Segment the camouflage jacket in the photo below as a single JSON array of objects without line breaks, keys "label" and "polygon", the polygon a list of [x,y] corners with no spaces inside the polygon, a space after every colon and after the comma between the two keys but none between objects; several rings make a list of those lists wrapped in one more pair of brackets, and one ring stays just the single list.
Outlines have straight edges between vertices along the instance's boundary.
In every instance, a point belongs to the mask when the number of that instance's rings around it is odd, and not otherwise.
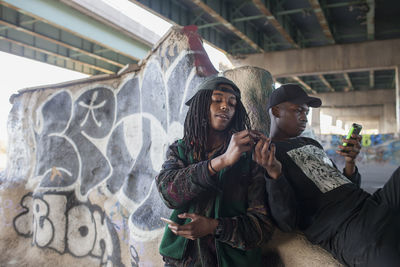
[{"label": "camouflage jacket", "polygon": [[[219,218],[222,227],[222,231],[217,238],[212,234],[193,241],[175,235],[166,227],[163,239],[160,248],[160,252],[164,257],[167,266],[245,266],[256,266],[260,264],[261,254],[259,247],[263,241],[269,240],[273,231],[273,226],[267,212],[264,174],[262,170],[251,158],[251,154],[243,154],[240,160],[232,167],[222,170],[215,175],[210,176],[207,165],[208,160],[196,162],[191,159],[191,151],[187,150],[180,140],[171,145],[167,153],[167,159],[164,163],[160,172],[156,179],[157,187],[163,201],[169,208],[174,209],[171,219],[181,224],[188,223],[189,219],[185,221],[177,218],[177,213],[190,212],[213,218]],[[216,153],[213,158],[224,152]]]}]

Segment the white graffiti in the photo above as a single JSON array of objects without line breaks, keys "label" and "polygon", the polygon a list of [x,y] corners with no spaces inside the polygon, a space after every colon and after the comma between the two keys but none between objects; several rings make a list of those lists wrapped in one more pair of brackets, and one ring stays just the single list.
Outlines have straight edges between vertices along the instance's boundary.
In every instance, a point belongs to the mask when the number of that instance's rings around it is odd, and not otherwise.
[{"label": "white graffiti", "polygon": [[80,126],[81,126],[85,125],[89,116],[89,112],[98,127],[101,127],[102,123],[96,119],[94,112],[95,109],[98,109],[104,106],[106,102],[105,100],[100,103],[96,105],[94,105],[94,103],[96,100],[98,96],[98,91],[95,91],[93,94],[89,105],[86,104],[82,101],[79,102],[79,105],[83,107],[88,109],[88,110],[84,119],[81,123]]},{"label": "white graffiti", "polygon": [[114,230],[107,221],[105,215],[98,206],[92,205],[89,203],[81,203],[75,206],[67,207],[67,203],[72,201],[65,194],[46,194],[41,197],[33,197],[30,193],[22,199],[21,206],[26,210],[14,219],[14,227],[18,233],[27,237],[32,236],[33,243],[42,248],[51,248],[61,254],[69,253],[76,257],[82,257],[89,256],[99,258],[101,264],[112,263],[120,263],[119,255],[120,253],[118,244],[114,244],[113,238],[118,238]]},{"label": "white graffiti", "polygon": [[[23,210],[13,221],[14,227],[18,234],[32,239],[32,243],[41,248],[51,249],[61,254],[67,253],[76,257],[93,257],[99,259],[100,265],[115,266],[122,266],[120,246],[126,245],[129,238],[129,247],[130,259],[123,263],[127,265],[139,266],[139,258],[145,253],[136,251],[135,242],[153,242],[161,233],[164,225],[159,218],[168,216],[170,212],[162,202],[154,185],[154,177],[161,168],[168,146],[183,135],[183,123],[187,108],[184,104],[195,92],[197,86],[206,78],[199,75],[198,69],[208,70],[207,75],[217,72],[206,64],[197,66],[201,60],[195,60],[196,55],[202,51],[193,52],[187,43],[177,44],[175,40],[182,40],[173,36],[173,41],[159,46],[140,71],[125,76],[121,82],[115,76],[115,82],[96,83],[81,88],[63,89],[51,94],[40,104],[34,113],[36,125],[32,125],[32,129],[35,154],[35,166],[26,188],[33,192],[20,199]],[[104,213],[109,207],[100,207],[92,204],[88,201],[99,194],[109,198],[124,209],[123,216]],[[119,237],[122,232],[123,240]]]}]

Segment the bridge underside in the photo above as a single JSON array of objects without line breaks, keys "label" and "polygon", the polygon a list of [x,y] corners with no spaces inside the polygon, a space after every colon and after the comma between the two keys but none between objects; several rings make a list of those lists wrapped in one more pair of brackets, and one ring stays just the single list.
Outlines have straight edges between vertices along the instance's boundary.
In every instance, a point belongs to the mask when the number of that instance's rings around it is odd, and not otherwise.
[{"label": "bridge underside", "polygon": [[[100,21],[101,15],[112,18],[120,14],[101,2],[97,3],[105,13],[99,14],[94,11],[87,10],[86,14],[81,12],[83,8],[89,8],[82,3],[80,11],[61,2],[57,1],[34,0],[30,1],[17,1],[5,0],[0,2],[0,50],[6,52],[36,60],[91,75],[98,74],[110,74],[115,73],[127,64],[134,64],[146,56],[151,47],[158,38],[153,33],[149,33],[141,26],[128,18],[124,26],[129,27],[131,32],[122,29],[121,25],[112,24],[107,25],[104,20]],[[152,36],[147,39],[132,35],[135,30],[143,35]]]}]

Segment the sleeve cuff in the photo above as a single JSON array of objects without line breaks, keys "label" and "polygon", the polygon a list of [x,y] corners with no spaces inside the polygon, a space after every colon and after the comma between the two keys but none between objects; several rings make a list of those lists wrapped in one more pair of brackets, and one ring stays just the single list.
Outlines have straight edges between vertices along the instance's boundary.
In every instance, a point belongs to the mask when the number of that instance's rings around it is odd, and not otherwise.
[{"label": "sleeve cuff", "polygon": [[282,172],[279,177],[276,179],[274,179],[269,176],[267,172],[266,171],[264,176],[266,181],[267,187],[269,183],[270,184],[274,184],[278,185],[278,186],[282,184],[286,184],[286,180]]},{"label": "sleeve cuff", "polygon": [[[358,186],[362,185],[361,184],[361,176],[359,172],[358,173],[358,168],[359,167],[355,166],[355,170],[353,174],[349,177],[348,177],[352,182]],[[343,168],[343,175],[345,175],[345,168]]]},{"label": "sleeve cuff", "polygon": [[[358,168],[355,164],[354,168],[355,166],[355,171],[354,172],[351,176],[351,178],[354,178],[358,173]],[[346,173],[345,172],[345,166],[342,171],[342,174]]]},{"label": "sleeve cuff", "polygon": [[234,225],[233,224],[233,220],[231,220],[228,218],[218,218],[218,225],[215,231],[215,238],[220,241],[229,241],[230,237],[231,236],[227,233],[233,233],[233,229]]},{"label": "sleeve cuff", "polygon": [[200,165],[198,169],[199,173],[197,175],[198,178],[197,183],[198,183],[202,186],[207,188],[211,188],[210,187],[218,191],[222,191],[221,190],[218,186],[218,180],[216,175],[218,175],[218,173],[212,176],[210,174],[208,168],[208,160],[197,163]]}]

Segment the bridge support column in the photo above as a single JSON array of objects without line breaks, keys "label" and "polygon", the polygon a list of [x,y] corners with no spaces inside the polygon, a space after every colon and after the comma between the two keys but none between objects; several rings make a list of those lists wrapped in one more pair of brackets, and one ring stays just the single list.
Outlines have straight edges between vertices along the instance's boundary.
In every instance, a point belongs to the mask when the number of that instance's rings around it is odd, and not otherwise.
[{"label": "bridge support column", "polygon": [[318,108],[313,108],[312,111],[311,127],[315,134],[317,134],[317,135],[321,133],[320,124],[320,109]]},{"label": "bridge support column", "polygon": [[397,65],[395,69],[395,79],[396,103],[396,133],[399,134],[400,132],[400,72],[400,65]]}]

